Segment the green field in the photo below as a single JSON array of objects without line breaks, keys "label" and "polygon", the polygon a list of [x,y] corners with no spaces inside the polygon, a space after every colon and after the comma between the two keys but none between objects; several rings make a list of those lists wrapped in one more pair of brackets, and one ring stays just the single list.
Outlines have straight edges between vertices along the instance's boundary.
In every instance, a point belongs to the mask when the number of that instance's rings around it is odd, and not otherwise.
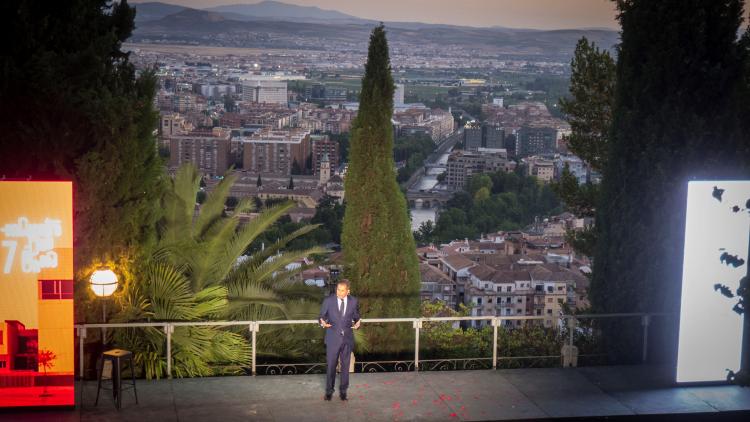
[{"label": "green field", "polygon": [[431,101],[435,100],[436,96],[440,94],[447,94],[449,89],[454,87],[450,87],[431,85],[408,85],[408,83],[405,87],[405,97],[409,97],[415,94],[421,101]]}]

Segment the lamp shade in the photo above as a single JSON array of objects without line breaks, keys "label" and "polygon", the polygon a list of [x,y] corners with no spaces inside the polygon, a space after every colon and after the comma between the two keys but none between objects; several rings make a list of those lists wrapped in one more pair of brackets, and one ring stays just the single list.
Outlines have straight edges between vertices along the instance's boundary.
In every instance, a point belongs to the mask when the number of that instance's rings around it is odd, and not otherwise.
[{"label": "lamp shade", "polygon": [[118,281],[116,274],[111,270],[107,268],[94,271],[90,278],[90,282],[91,288],[95,295],[101,297],[111,296],[117,288]]}]

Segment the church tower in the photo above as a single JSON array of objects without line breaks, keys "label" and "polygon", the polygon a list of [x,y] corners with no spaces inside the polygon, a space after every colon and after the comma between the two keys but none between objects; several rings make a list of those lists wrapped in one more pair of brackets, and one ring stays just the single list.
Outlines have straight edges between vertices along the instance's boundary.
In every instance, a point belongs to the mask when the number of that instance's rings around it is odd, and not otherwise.
[{"label": "church tower", "polygon": [[327,153],[324,153],[322,158],[320,162],[320,182],[319,180],[320,185],[325,185],[331,177],[330,170],[330,161]]}]

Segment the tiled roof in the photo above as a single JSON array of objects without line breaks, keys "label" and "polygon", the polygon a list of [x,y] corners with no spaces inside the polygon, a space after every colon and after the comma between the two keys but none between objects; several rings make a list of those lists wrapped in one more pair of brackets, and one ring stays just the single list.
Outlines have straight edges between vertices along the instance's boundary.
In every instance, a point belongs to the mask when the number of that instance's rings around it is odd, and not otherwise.
[{"label": "tiled roof", "polygon": [[471,267],[475,265],[475,263],[462,255],[458,254],[451,254],[442,258],[449,266],[455,270],[459,270],[464,268]]}]

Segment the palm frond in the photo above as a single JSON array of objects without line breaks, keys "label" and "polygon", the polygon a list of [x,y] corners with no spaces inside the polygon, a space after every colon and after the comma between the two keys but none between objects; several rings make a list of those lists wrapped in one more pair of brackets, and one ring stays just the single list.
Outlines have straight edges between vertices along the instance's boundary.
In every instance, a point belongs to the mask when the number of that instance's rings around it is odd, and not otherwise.
[{"label": "palm frond", "polygon": [[146,273],[154,318],[167,321],[178,320],[191,320],[196,319],[198,315],[194,308],[194,298],[190,286],[189,281],[184,274],[166,262],[155,262],[149,266]]},{"label": "palm frond", "polygon": [[288,201],[283,203],[273,206],[265,210],[247,224],[238,230],[233,239],[227,245],[225,252],[227,255],[235,260],[244,253],[247,248],[254,240],[294,206],[294,202]]},{"label": "palm frond", "polygon": [[227,197],[232,186],[238,178],[237,173],[227,172],[224,177],[212,190],[208,195],[206,199],[201,206],[200,213],[194,224],[194,235],[202,238],[206,230],[217,220],[221,219]]},{"label": "palm frond", "polygon": [[239,214],[252,211],[256,208],[254,202],[248,198],[242,198],[239,202],[234,209],[234,213],[232,214],[232,218],[239,219]]},{"label": "palm frond", "polygon": [[274,309],[282,315],[286,314],[285,306],[278,295],[271,289],[265,287],[254,283],[245,283],[245,284],[228,288],[228,293],[227,297],[229,301],[227,312],[230,318],[244,319],[254,314],[253,309],[261,307]]},{"label": "palm frond", "polygon": [[213,318],[223,316],[226,311],[228,303],[227,296],[227,289],[222,286],[213,286],[204,289],[195,294],[195,301],[197,302],[195,306],[195,311],[201,319]]},{"label": "palm frond", "polygon": [[[321,288],[314,286],[308,286],[300,281],[294,283],[290,283],[283,287],[274,289],[280,296],[288,300],[322,300]],[[317,313],[312,316],[314,317]]]},{"label": "palm frond", "polygon": [[216,327],[206,326],[198,327],[177,327],[173,335],[174,353],[174,362],[173,369],[177,377],[192,376],[211,376],[222,370],[216,366],[223,364],[229,364],[243,366],[249,366],[251,348],[247,341],[242,335]]},{"label": "palm frond", "polygon": [[269,286],[273,285],[283,279],[276,279],[275,275],[287,271],[285,268],[289,264],[293,263],[313,254],[325,253],[326,249],[319,247],[315,247],[304,250],[296,251],[291,251],[276,255],[259,266],[251,273],[247,275],[253,279],[258,280]]},{"label": "palm frond", "polygon": [[150,303],[148,299],[143,293],[139,285],[134,283],[128,283],[125,287],[122,295],[118,298],[121,311],[110,320],[113,322],[125,322],[146,320],[154,316],[150,309]]},{"label": "palm frond", "polygon": [[190,228],[195,207],[196,196],[200,186],[200,176],[196,168],[191,165],[183,165],[177,171],[171,182],[172,189],[164,193],[163,200],[163,206],[165,210],[165,220],[163,238],[174,240],[188,236],[190,236],[192,231],[184,232],[184,228]]},{"label": "palm frond", "polygon": [[271,256],[275,255],[279,251],[283,250],[289,243],[295,239],[313,231],[318,228],[321,224],[313,224],[309,225],[306,225],[300,228],[278,240],[272,244],[268,246],[263,250],[263,254],[254,254],[258,257],[254,259],[260,259],[265,260],[262,256]]}]

